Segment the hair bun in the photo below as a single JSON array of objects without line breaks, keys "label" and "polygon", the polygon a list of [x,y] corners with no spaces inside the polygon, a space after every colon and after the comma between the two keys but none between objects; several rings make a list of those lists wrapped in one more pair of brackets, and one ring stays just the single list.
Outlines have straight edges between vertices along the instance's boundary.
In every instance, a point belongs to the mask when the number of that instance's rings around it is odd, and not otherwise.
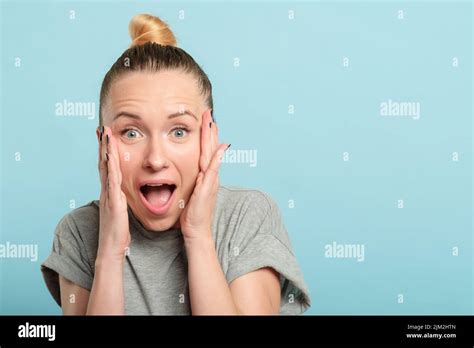
[{"label": "hair bun", "polygon": [[138,14],[132,18],[129,24],[129,32],[132,40],[131,47],[144,44],[148,42],[154,42],[163,45],[167,45],[176,46],[177,44],[175,36],[167,24],[158,17],[147,14]]}]

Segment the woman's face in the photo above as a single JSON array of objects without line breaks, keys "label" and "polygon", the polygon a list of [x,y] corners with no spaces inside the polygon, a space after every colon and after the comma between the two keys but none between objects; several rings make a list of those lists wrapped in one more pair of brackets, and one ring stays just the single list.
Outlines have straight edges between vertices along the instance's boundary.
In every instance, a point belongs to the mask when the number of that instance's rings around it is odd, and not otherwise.
[{"label": "woman's face", "polygon": [[[112,83],[109,95],[104,106],[103,119],[104,125],[110,127],[117,141],[122,175],[122,189],[127,198],[127,202],[136,216],[148,230],[161,231],[180,227],[179,218],[193,191],[199,170],[200,140],[202,117],[207,108],[204,99],[199,93],[196,81],[192,75],[177,71],[162,71],[157,73],[143,72],[134,72],[121,77]],[[162,180],[175,186],[155,186]],[[151,181],[156,181],[151,185],[141,186]]]}]

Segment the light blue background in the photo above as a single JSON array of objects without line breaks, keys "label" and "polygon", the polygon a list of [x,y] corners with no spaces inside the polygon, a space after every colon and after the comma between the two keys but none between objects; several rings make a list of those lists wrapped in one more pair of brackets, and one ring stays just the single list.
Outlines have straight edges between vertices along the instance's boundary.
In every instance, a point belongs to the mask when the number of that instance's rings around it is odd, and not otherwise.
[{"label": "light blue background", "polygon": [[[222,141],[232,143],[232,149],[257,149],[258,165],[223,163],[221,171],[221,184],[256,188],[267,192],[278,202],[314,303],[307,314],[472,314],[473,293],[472,210],[472,4],[468,2],[193,2],[150,2],[139,4],[128,2],[7,2],[1,5],[1,108],[1,242],[38,244],[39,254],[37,263],[26,259],[0,259],[1,290],[0,314],[60,314],[60,310],[48,292],[38,268],[50,252],[54,228],[74,199],[77,207],[98,198],[97,149],[95,131],[98,121],[98,103],[95,119],[55,116],[55,103],[64,101],[97,103],[101,80],[110,66],[129,44],[128,21],[136,13],[149,12],[168,22],[178,39],[178,45],[190,53],[208,74],[213,84],[216,116]],[[379,104],[386,100],[420,102],[421,119],[379,116]],[[365,261],[325,258],[324,246],[334,242],[365,245]],[[459,152],[459,162],[452,161],[452,152]],[[398,199],[404,199],[404,209],[397,209]],[[452,256],[452,247],[459,247],[459,256]],[[453,56],[459,59],[459,67],[452,67]],[[397,19],[399,9],[404,10],[404,20]],[[179,20],[179,10],[185,10],[185,20]],[[349,67],[343,67],[343,57],[349,57]],[[343,162],[343,152],[348,152],[351,160]],[[288,10],[294,10],[295,19],[288,19]],[[295,114],[287,113],[290,104],[295,106]],[[15,57],[21,58],[21,67],[15,67]],[[240,58],[240,67],[234,67],[234,57]],[[76,19],[70,20],[70,9],[75,11]],[[399,304],[397,295],[403,294],[404,303]],[[17,152],[21,152],[21,161],[14,160]],[[294,208],[289,207],[288,200],[294,200]]]}]

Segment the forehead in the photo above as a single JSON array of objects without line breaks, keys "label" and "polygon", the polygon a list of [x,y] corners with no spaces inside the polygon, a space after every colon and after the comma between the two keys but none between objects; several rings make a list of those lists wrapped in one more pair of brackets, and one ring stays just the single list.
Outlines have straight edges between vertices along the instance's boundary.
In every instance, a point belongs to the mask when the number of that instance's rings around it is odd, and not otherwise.
[{"label": "forehead", "polygon": [[115,112],[123,108],[133,108],[145,114],[150,113],[158,114],[178,111],[184,107],[197,114],[204,103],[203,97],[200,95],[196,79],[191,75],[183,72],[172,70],[174,71],[146,72],[133,72],[120,77],[112,83],[108,98],[109,111]]}]

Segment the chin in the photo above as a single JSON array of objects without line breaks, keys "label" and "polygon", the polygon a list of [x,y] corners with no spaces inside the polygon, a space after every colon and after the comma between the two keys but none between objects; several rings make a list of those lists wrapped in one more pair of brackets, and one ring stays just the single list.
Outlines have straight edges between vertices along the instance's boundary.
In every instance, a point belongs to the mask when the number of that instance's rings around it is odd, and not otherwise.
[{"label": "chin", "polygon": [[168,230],[174,228],[180,228],[178,227],[180,226],[176,227],[180,223],[175,221],[177,220],[171,217],[167,217],[169,218],[158,219],[154,221],[150,220],[146,221],[142,221],[142,223],[146,229],[159,232]]}]

